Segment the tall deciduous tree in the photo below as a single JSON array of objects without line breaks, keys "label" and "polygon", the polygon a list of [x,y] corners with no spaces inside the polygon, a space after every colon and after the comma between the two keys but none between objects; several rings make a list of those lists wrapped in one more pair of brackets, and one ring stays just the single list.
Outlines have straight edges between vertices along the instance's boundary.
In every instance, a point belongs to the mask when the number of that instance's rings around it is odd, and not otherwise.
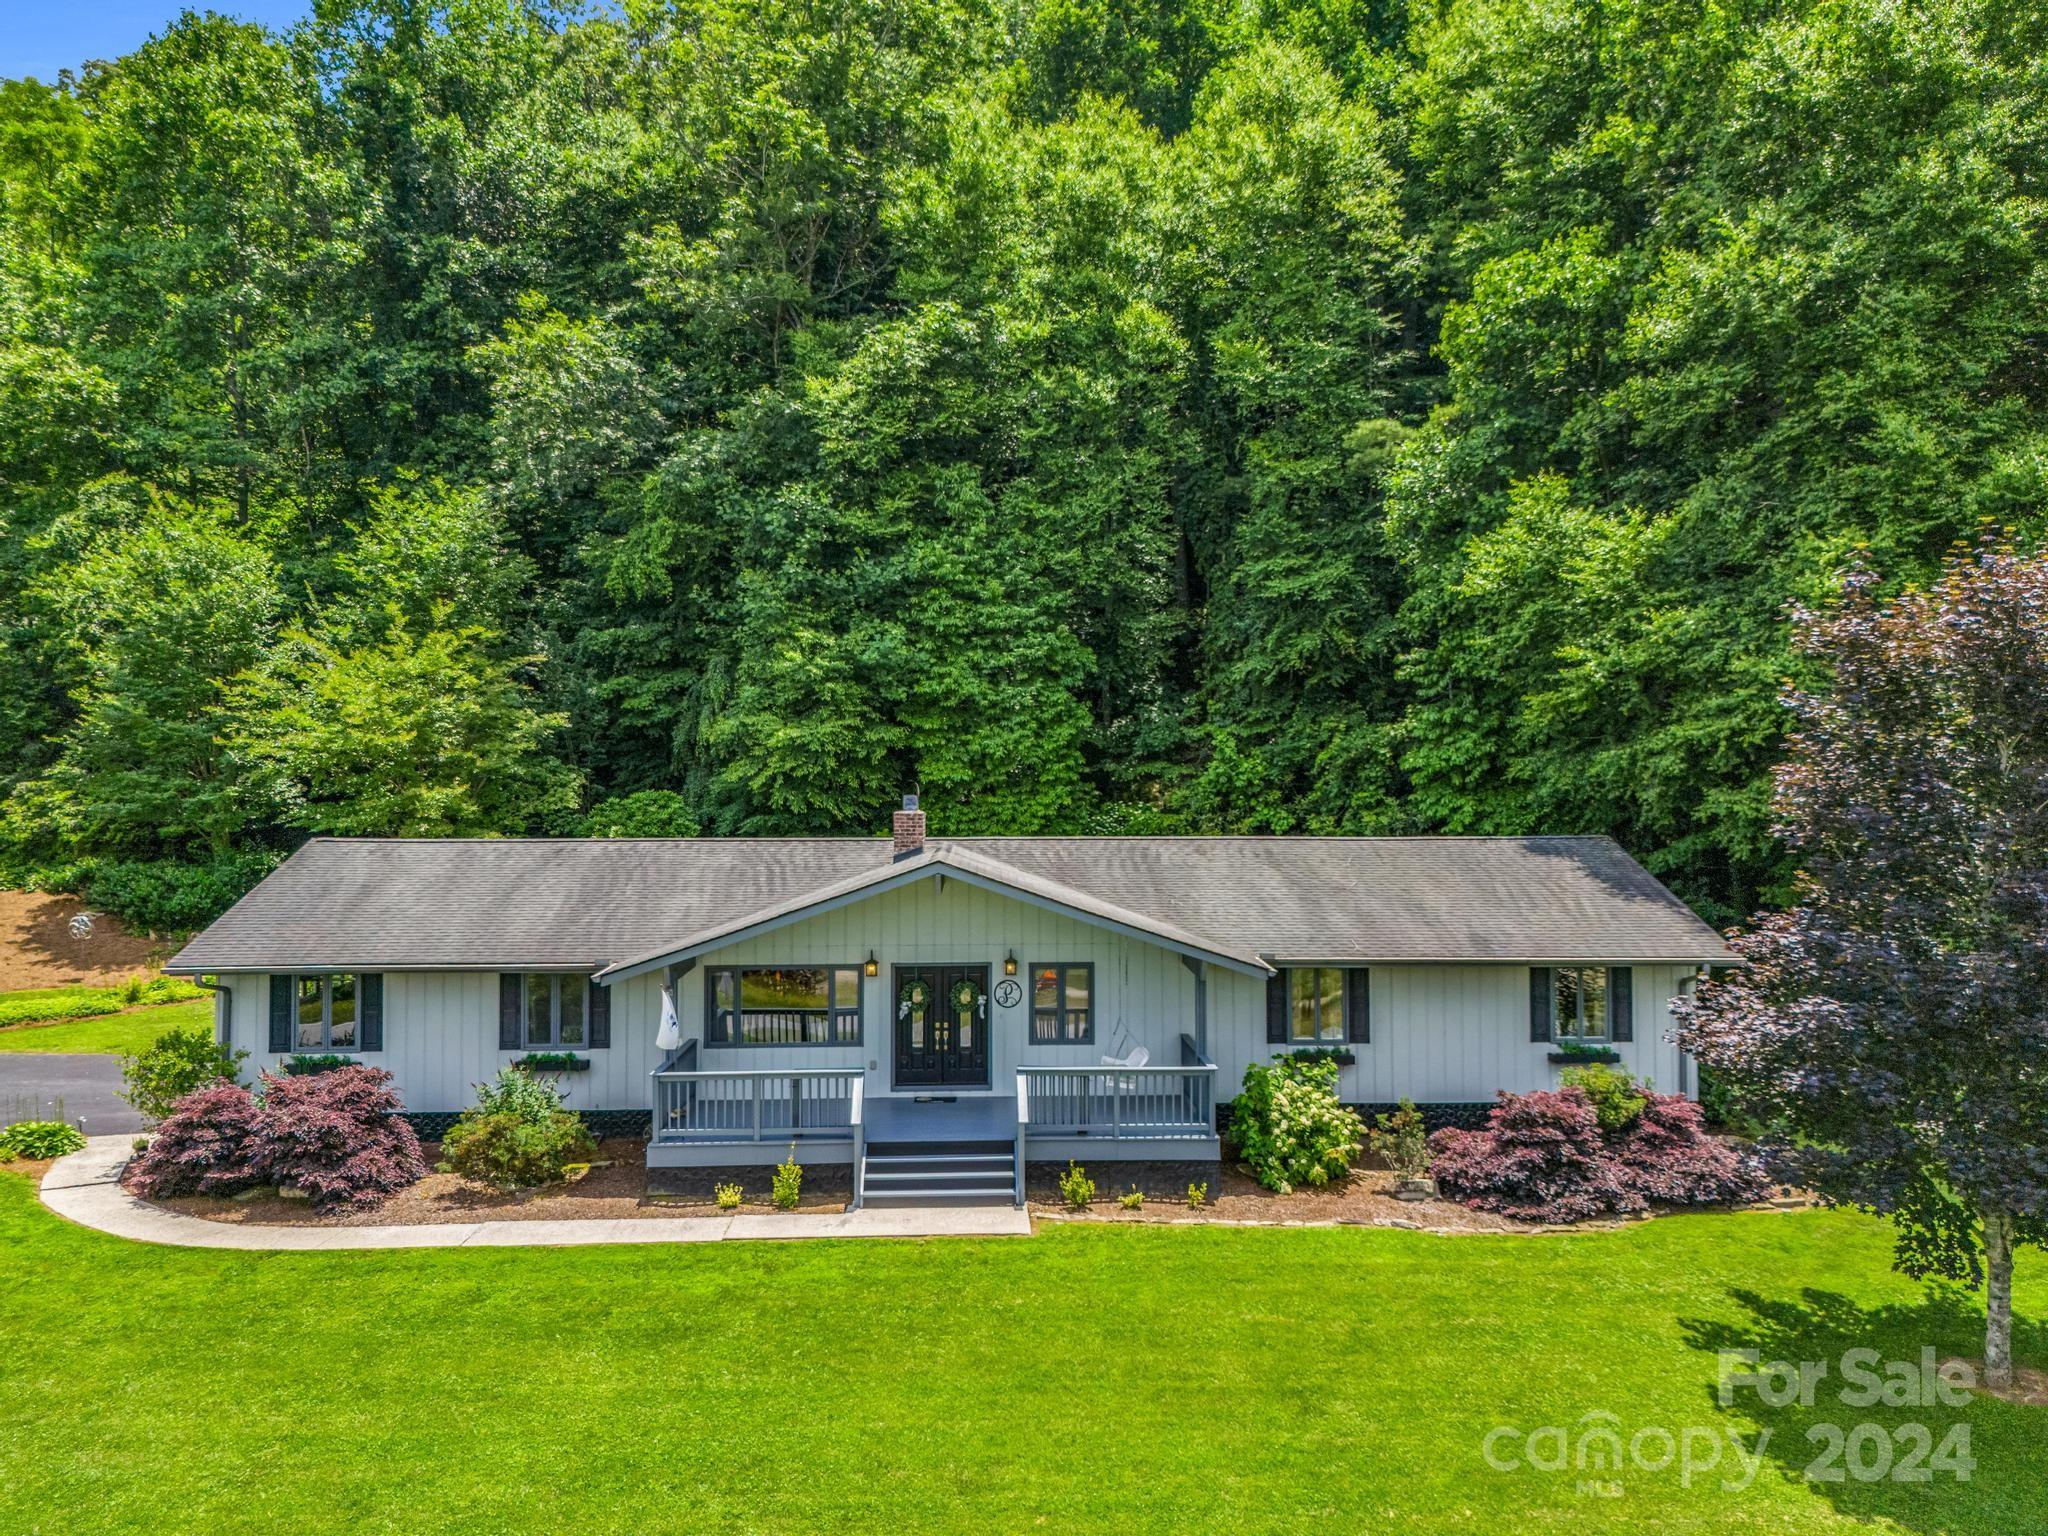
[{"label": "tall deciduous tree", "polygon": [[567,822],[576,804],[577,777],[542,748],[564,719],[537,711],[508,663],[494,655],[494,634],[454,624],[443,604],[429,629],[417,634],[396,615],[384,639],[345,650],[320,633],[287,634],[266,666],[236,679],[231,705],[238,720],[225,745],[247,764],[251,781],[267,787],[280,820],[309,832],[339,835],[450,836],[486,834],[531,823]]},{"label": "tall deciduous tree", "polygon": [[1735,940],[1747,964],[1706,985],[1681,1011],[1680,1042],[1784,1133],[1772,1149],[1781,1168],[1832,1198],[1882,1211],[1896,1222],[1898,1264],[1909,1273],[1980,1279],[1987,1284],[1986,1379],[2009,1386],[2013,1245],[2048,1238],[2048,712],[2048,559],[1989,546],[1951,560],[1938,584],[1883,603],[1870,573],[1853,573],[1840,605],[1798,615],[1797,644],[1829,672],[1826,688],[1792,695],[1797,724],[1777,779],[1776,816],[1801,869],[1797,902]]}]

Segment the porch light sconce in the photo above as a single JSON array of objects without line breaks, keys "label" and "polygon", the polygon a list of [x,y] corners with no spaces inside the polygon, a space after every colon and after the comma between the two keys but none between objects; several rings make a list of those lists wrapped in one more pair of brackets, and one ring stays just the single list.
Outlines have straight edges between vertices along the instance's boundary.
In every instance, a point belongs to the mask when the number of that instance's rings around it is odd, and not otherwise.
[{"label": "porch light sconce", "polygon": [[1013,976],[1017,974],[1018,964],[1013,952],[1008,952],[1005,957],[1003,964],[1003,971],[1006,976]]},{"label": "porch light sconce", "polygon": [[874,952],[871,950],[863,966],[864,975],[869,978],[874,978],[878,976],[879,966]]}]

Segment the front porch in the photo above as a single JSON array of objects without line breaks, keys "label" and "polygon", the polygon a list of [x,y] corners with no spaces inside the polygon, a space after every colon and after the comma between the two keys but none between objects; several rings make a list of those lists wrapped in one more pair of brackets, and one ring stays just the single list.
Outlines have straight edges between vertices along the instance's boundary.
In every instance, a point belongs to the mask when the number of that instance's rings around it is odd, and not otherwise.
[{"label": "front porch", "polygon": [[1024,1066],[1014,1072],[1014,1092],[872,1093],[865,1068],[698,1069],[699,1044],[690,1041],[650,1075],[654,1125],[646,1159],[650,1168],[772,1165],[793,1154],[799,1162],[853,1164],[855,1205],[861,1204],[870,1157],[896,1163],[921,1157],[988,1160],[1000,1155],[1017,1202],[1022,1202],[1022,1169],[1029,1160],[1209,1160],[1221,1155],[1215,1128],[1214,1067],[1187,1034],[1181,1037],[1181,1065],[1091,1068]]}]

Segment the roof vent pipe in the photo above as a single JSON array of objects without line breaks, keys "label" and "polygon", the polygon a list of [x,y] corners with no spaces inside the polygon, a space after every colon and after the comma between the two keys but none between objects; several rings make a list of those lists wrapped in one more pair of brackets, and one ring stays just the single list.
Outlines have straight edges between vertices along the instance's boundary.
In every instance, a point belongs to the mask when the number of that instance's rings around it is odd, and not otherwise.
[{"label": "roof vent pipe", "polygon": [[919,806],[919,797],[913,793],[903,796],[902,809],[895,812],[892,819],[893,857],[899,859],[921,852],[925,844],[926,816]]}]

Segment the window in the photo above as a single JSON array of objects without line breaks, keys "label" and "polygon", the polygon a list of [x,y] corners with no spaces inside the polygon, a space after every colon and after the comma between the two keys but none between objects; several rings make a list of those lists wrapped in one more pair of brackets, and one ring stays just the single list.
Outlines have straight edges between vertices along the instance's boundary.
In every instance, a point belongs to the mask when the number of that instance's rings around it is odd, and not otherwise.
[{"label": "window", "polygon": [[1032,968],[1032,1042],[1044,1044],[1090,1044],[1094,1041],[1093,964],[1047,964]]},{"label": "window", "polygon": [[576,1048],[588,1044],[585,1026],[589,980],[581,975],[527,974],[523,991],[523,1039],[528,1047]]},{"label": "window", "polygon": [[328,975],[299,975],[295,982],[295,1046],[299,1052],[351,1052],[358,1049],[358,1025],[357,1012],[358,978],[352,974],[343,973]]},{"label": "window", "polygon": [[1345,972],[1338,968],[1298,968],[1289,970],[1289,1039],[1296,1042],[1341,1042],[1346,1038],[1344,1009]]},{"label": "window", "polygon": [[1559,1038],[1604,1039],[1609,1035],[1610,1017],[1608,971],[1606,967],[1559,967],[1554,970],[1554,1017]]},{"label": "window", "polygon": [[710,1045],[856,1045],[861,1043],[862,978],[859,965],[707,969],[705,1040]]}]

